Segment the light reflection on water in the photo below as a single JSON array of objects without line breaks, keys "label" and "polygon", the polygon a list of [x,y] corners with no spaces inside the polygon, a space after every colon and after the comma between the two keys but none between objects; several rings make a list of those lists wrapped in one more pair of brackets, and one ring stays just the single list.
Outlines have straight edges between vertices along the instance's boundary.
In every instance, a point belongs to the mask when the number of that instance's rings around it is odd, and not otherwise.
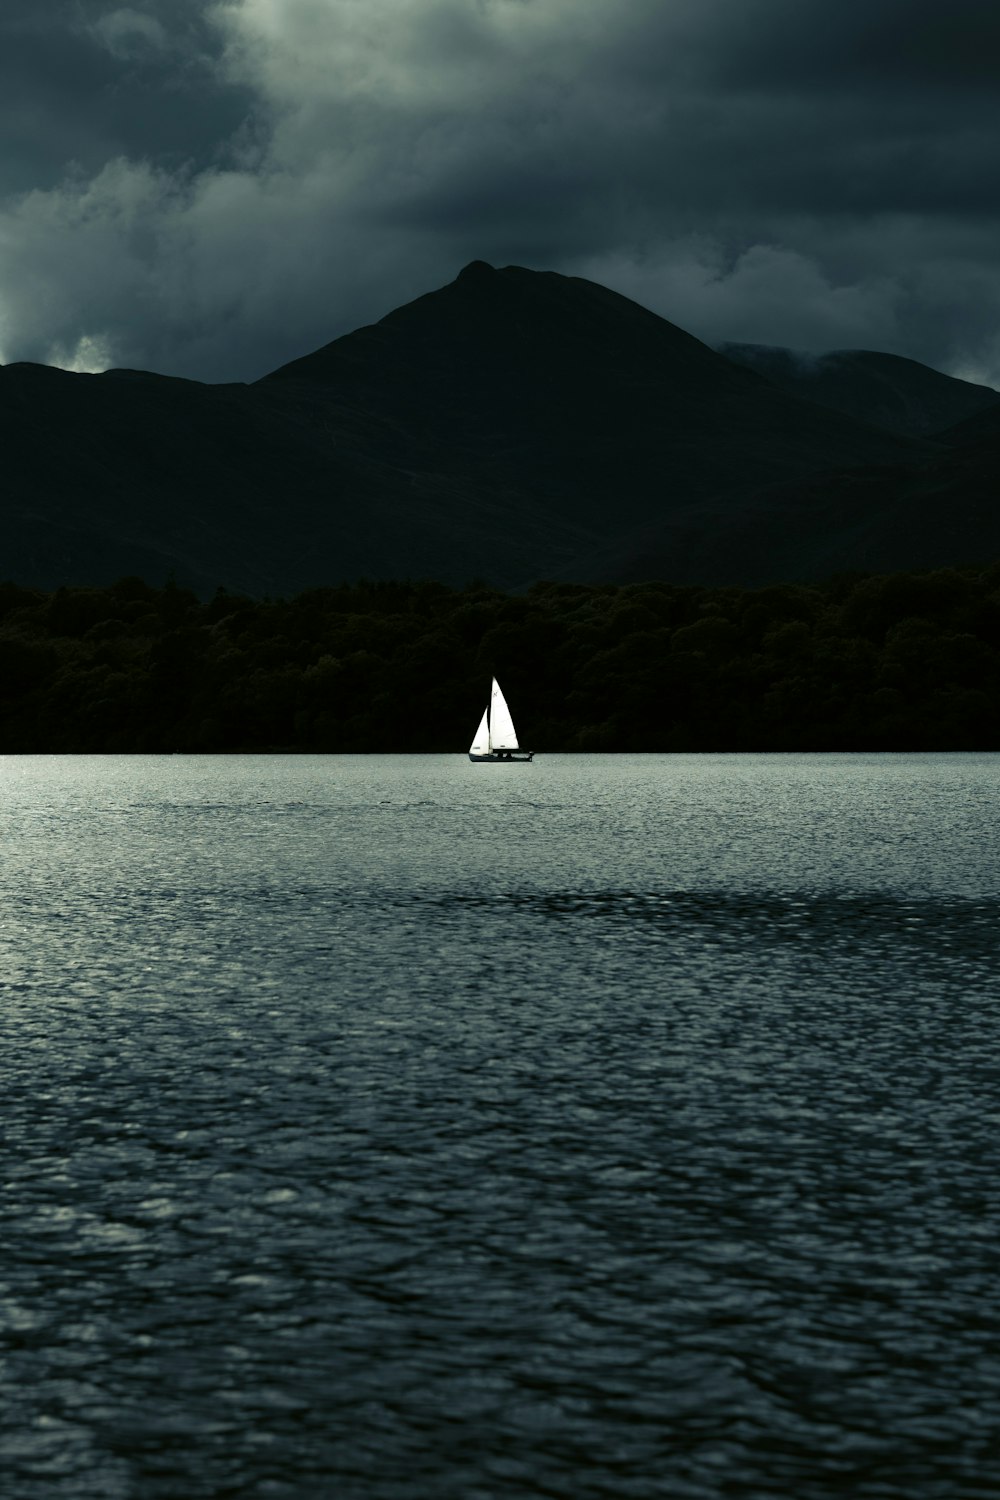
[{"label": "light reflection on water", "polygon": [[529,767],[470,767],[461,757],[5,759],[0,762],[0,960],[4,1212],[0,1227],[0,1461],[18,1500],[221,1496],[481,1500],[497,1497],[959,1497],[992,1494],[1000,1396],[997,906],[999,757],[578,757],[544,757]]}]

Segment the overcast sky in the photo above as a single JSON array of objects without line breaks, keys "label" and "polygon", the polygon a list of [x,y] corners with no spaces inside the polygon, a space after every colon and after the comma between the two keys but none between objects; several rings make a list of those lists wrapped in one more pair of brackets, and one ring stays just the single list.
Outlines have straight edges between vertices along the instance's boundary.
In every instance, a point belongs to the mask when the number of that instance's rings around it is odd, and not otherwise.
[{"label": "overcast sky", "polygon": [[451,279],[472,258],[584,275],[624,292],[706,340],[885,349],[1000,387],[1000,0],[223,0],[0,0],[0,360],[33,359],[85,370],[125,364],[209,380],[250,379]]}]

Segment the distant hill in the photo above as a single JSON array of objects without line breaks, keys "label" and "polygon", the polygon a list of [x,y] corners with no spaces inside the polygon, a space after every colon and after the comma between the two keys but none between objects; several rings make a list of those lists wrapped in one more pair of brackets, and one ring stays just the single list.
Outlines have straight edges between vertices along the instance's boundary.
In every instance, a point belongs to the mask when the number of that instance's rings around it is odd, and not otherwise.
[{"label": "distant hill", "polygon": [[[861,421],[741,365],[620,295],[582,279],[474,262],[453,282],[249,385],[210,386],[130,370],[83,376],[31,364],[0,367],[0,439],[5,454],[1,575],[34,586],[107,582],[129,573],[159,584],[168,576],[208,594],[218,585],[260,596],[359,578],[426,577],[457,584],[477,576],[507,588],[550,576],[596,581],[635,576],[724,583],[815,576],[818,569],[865,566],[876,537],[881,567],[922,566],[1000,556],[1000,530],[984,510],[982,477],[967,482],[953,446]],[[965,384],[913,365],[942,390]]]},{"label": "distant hill", "polygon": [[866,350],[840,350],[814,355],[779,347],[751,344],[727,343],[719,346],[719,353],[764,376],[783,389],[892,432],[919,437],[930,436],[994,405],[1000,410],[1000,392],[986,386],[950,377],[912,360],[898,356]]}]

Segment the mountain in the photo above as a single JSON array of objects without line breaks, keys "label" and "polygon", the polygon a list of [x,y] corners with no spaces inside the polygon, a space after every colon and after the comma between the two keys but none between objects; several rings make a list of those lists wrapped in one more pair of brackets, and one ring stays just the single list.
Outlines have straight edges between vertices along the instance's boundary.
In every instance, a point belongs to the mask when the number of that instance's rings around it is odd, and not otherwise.
[{"label": "mountain", "polygon": [[990,387],[950,377],[908,358],[866,350],[838,350],[815,356],[785,348],[751,344],[726,343],[719,346],[719,353],[771,380],[782,389],[887,430],[908,436],[926,437],[1000,403],[1000,393]]},{"label": "mountain", "polygon": [[[481,559],[478,572],[501,566],[512,581],[572,567],[635,525],[643,525],[720,494],[738,494],[764,483],[861,463],[895,462],[919,456],[923,448],[785,395],[731,363],[677,327],[611,291],[583,280],[511,267],[498,271],[476,261],[453,283],[275,372],[259,385],[311,425],[332,424],[342,446],[376,453],[421,496],[446,494],[458,502],[460,524]],[[502,564],[514,541],[544,522],[551,536],[532,540],[531,553]],[[557,544],[540,570],[538,543]]]},{"label": "mountain", "polygon": [[[85,376],[31,364],[0,367],[0,438],[4,453],[4,543],[0,574],[25,584],[102,583],[131,572],[158,584],[169,575],[206,593],[218,586],[272,596],[355,578],[429,577],[458,584],[477,576],[507,588],[547,576],[596,580],[641,575],[709,582],[752,582],[811,575],[817,567],[862,565],[868,533],[897,537],[900,558],[914,556],[915,534],[899,498],[956,448],[872,425],[793,391],[719,353],[624,297],[582,279],[474,262],[455,281],[249,384],[211,386],[132,370]],[[928,499],[920,535],[921,562],[970,560],[995,542],[977,501],[966,515],[961,479],[951,475],[947,518]]]}]

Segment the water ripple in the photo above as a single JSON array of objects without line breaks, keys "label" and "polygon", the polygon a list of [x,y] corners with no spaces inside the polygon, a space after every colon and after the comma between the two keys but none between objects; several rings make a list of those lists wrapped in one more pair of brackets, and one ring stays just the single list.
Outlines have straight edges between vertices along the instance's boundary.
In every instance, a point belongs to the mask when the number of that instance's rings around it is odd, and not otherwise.
[{"label": "water ripple", "polygon": [[[379,813],[348,860],[315,844],[321,784],[282,790],[276,759],[268,795],[301,834],[301,860],[273,858],[215,811],[210,772],[198,767],[216,830],[186,864],[173,851],[205,831],[200,798],[146,799],[169,828],[120,829],[116,861],[97,842],[112,837],[102,815],[56,845],[49,830],[10,846],[0,929],[4,1211],[0,1227],[0,1462],[16,1500],[266,1500],[497,1500],[544,1495],[572,1500],[833,1500],[982,1500],[994,1493],[1000,1406],[1000,1143],[996,902],[986,867],[977,891],[837,882],[781,888],[746,871],[726,885],[664,883],[653,844],[643,882],[619,886],[590,878],[599,852],[576,832],[553,871],[468,886],[429,821],[390,882]],[[558,808],[583,818],[590,784],[562,780]],[[398,794],[384,769],[371,785],[372,805]]]}]

